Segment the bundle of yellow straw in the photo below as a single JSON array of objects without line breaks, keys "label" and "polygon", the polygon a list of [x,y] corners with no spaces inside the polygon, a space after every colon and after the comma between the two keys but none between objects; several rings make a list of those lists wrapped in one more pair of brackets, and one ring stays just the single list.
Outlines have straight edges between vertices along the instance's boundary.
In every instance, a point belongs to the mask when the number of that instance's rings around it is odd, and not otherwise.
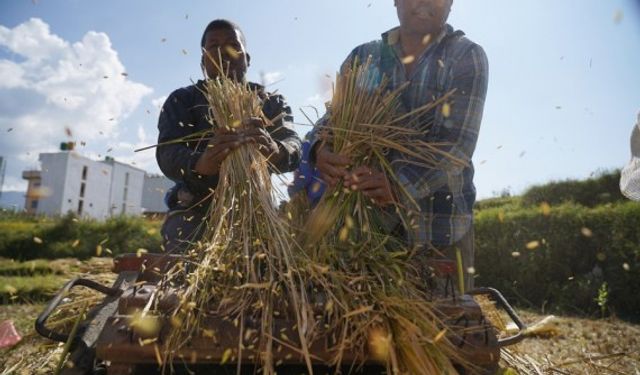
[{"label": "bundle of yellow straw", "polygon": [[[208,226],[202,240],[192,251],[192,270],[186,274],[182,289],[180,306],[174,311],[174,320],[178,322],[167,345],[167,357],[186,345],[192,337],[206,335],[203,323],[209,315],[215,315],[238,323],[240,330],[237,348],[233,351],[238,363],[242,363],[243,341],[245,334],[245,320],[249,317],[261,323],[256,348],[261,354],[263,374],[274,373],[273,352],[273,338],[280,335],[274,329],[273,319],[276,314],[290,314],[289,318],[295,321],[305,360],[311,369],[311,363],[305,330],[310,323],[311,310],[297,262],[301,252],[294,253],[297,246],[290,239],[287,224],[279,215],[274,203],[267,159],[254,144],[248,143],[234,150],[222,163],[209,212]],[[223,76],[207,81],[204,93],[208,101],[213,130],[247,131],[248,119],[261,117],[268,123],[261,110],[261,102],[257,93],[246,84]]]},{"label": "bundle of yellow straw", "polygon": [[[386,364],[390,373],[431,374],[455,374],[450,358],[459,359],[456,350],[445,338],[446,330],[432,304],[427,298],[418,272],[411,266],[412,251],[404,241],[385,232],[384,222],[389,214],[395,212],[407,225],[406,207],[378,208],[361,192],[348,190],[339,183],[324,194],[318,205],[311,211],[305,234],[305,248],[312,259],[308,268],[310,278],[326,296],[325,319],[338,338],[333,363],[339,367],[344,351],[358,352],[362,360],[374,358]],[[386,81],[371,73],[371,61],[360,63],[356,60],[350,68],[337,77],[328,123],[319,133],[320,139],[336,153],[349,157],[353,164],[351,168],[366,166],[383,171],[405,203],[412,199],[399,185],[393,168],[387,157],[392,152],[403,155],[412,162],[428,167],[436,165],[436,159],[443,154],[441,146],[423,141],[426,124],[419,122],[448,96],[408,113],[401,113],[399,99],[404,86],[387,92]]]}]

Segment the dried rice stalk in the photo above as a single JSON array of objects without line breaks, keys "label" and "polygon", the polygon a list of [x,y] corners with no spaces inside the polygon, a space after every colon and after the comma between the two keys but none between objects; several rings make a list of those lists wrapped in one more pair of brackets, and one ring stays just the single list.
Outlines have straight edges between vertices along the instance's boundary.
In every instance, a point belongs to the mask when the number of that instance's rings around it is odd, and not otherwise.
[{"label": "dried rice stalk", "polygon": [[[249,318],[261,322],[257,346],[261,354],[263,374],[274,374],[273,352],[274,338],[280,335],[273,331],[273,317],[276,312],[289,317],[297,323],[299,339],[307,366],[311,369],[311,357],[307,349],[307,333],[312,315],[297,260],[294,256],[295,244],[290,240],[287,225],[279,216],[273,200],[271,181],[267,166],[268,162],[255,145],[247,144],[233,151],[221,165],[218,183],[209,212],[209,225],[201,242],[192,252],[193,270],[186,274],[181,303],[173,317],[183,324],[175,332],[168,343],[164,363],[171,363],[171,353],[185,346],[192,337],[203,334],[203,321],[210,315],[222,316],[238,324],[240,328],[237,351],[238,367],[242,360],[245,320]],[[207,81],[205,94],[209,104],[213,129],[224,128],[234,131],[246,129],[245,120],[256,116],[264,118],[259,97],[247,84],[224,77]]]},{"label": "dried rice stalk", "polygon": [[[362,65],[356,60],[350,70],[337,77],[330,112],[328,125],[322,127],[318,133],[320,139],[330,145],[335,153],[348,156],[353,162],[352,168],[364,165],[380,170],[395,184],[400,199],[413,206],[395,210],[397,214],[408,223],[406,211],[417,207],[413,199],[399,184],[392,164],[387,157],[392,154],[403,155],[394,164],[411,164],[424,167],[436,167],[442,157],[455,164],[464,165],[464,161],[456,159],[443,150],[449,145],[442,143],[438,144],[424,141],[426,114],[445,101],[453,92],[448,93],[438,100],[425,105],[405,114],[401,113],[400,97],[406,84],[392,91],[386,91],[387,79],[379,77],[369,60]],[[332,191],[325,194],[320,204],[311,214],[306,232],[310,235],[307,242],[315,242],[324,237],[335,226],[343,227],[351,218],[363,226],[363,230],[353,231],[353,235],[379,232],[383,231],[383,219],[381,210],[370,210],[370,203],[362,194],[354,193],[343,188],[342,183],[338,184]]]},{"label": "dried rice stalk", "polygon": [[[362,193],[349,191],[340,184],[326,192],[318,205],[311,213],[305,232],[305,247],[313,260],[308,268],[311,279],[318,290],[326,295],[325,321],[329,322],[329,331],[336,332],[337,340],[333,365],[340,366],[344,351],[360,352],[360,359],[365,360],[372,355],[386,364],[390,373],[427,373],[456,374],[449,358],[462,362],[453,347],[444,336],[443,324],[421,288],[421,281],[417,271],[411,266],[411,251],[404,242],[385,233],[384,224],[389,211],[375,208]],[[365,165],[382,170],[391,181],[395,182],[398,194],[411,203],[411,197],[398,185],[393,166],[386,158],[391,152],[405,155],[405,162],[425,166],[435,166],[442,156],[449,157],[442,149],[445,145],[431,144],[422,140],[425,131],[423,116],[447,97],[406,114],[400,114],[399,98],[404,87],[387,93],[385,79],[379,82],[368,61],[361,65],[356,60],[351,69],[337,77],[328,126],[321,130],[320,138],[332,146],[333,152],[348,156],[356,167]],[[406,224],[409,220],[403,213],[406,208],[397,206],[395,211]]]}]

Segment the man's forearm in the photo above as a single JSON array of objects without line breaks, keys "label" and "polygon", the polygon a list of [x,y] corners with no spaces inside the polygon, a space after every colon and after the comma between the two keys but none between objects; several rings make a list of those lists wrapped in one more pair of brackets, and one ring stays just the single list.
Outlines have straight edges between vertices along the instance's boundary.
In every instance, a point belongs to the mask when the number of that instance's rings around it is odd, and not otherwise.
[{"label": "man's forearm", "polygon": [[301,143],[298,137],[296,136],[281,140],[275,140],[278,146],[278,154],[274,156],[274,158],[270,160],[271,164],[278,170],[274,172],[281,173],[290,172],[294,170],[298,167],[301,157]]},{"label": "man's forearm", "polygon": [[195,166],[202,153],[190,149],[179,144],[171,145],[158,146],[156,154],[158,164],[162,172],[170,179],[177,182],[183,182],[193,193],[200,194],[205,193],[217,185],[218,176],[205,176],[200,174],[195,171]]}]

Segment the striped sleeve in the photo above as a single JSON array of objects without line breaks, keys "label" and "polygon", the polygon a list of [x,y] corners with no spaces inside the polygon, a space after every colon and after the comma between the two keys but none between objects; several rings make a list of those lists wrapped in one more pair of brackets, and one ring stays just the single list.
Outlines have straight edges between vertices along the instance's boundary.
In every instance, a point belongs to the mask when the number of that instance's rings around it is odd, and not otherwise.
[{"label": "striped sleeve", "polygon": [[[463,168],[471,163],[471,159],[477,143],[488,84],[488,61],[484,50],[478,45],[474,45],[452,66],[447,79],[447,91],[456,90],[447,102],[436,109],[436,113],[432,130],[427,136],[429,140],[443,145],[439,148],[451,156],[436,156],[436,166],[431,168],[418,167],[408,163],[399,163],[397,170],[399,181],[410,195],[417,199],[423,199],[447,185],[451,191],[459,191],[462,186],[450,186],[453,180],[463,185],[463,180],[450,178],[450,175],[458,175],[462,173]],[[444,104],[449,106],[449,111],[443,111]]]}]

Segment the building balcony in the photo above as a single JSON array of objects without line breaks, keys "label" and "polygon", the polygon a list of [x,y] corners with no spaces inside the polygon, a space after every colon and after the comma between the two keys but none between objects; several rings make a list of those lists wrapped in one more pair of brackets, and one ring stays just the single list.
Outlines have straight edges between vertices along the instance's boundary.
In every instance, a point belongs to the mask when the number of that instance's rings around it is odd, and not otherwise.
[{"label": "building balcony", "polygon": [[27,170],[22,172],[22,178],[27,180],[40,179],[41,177],[41,171],[37,170]]}]

